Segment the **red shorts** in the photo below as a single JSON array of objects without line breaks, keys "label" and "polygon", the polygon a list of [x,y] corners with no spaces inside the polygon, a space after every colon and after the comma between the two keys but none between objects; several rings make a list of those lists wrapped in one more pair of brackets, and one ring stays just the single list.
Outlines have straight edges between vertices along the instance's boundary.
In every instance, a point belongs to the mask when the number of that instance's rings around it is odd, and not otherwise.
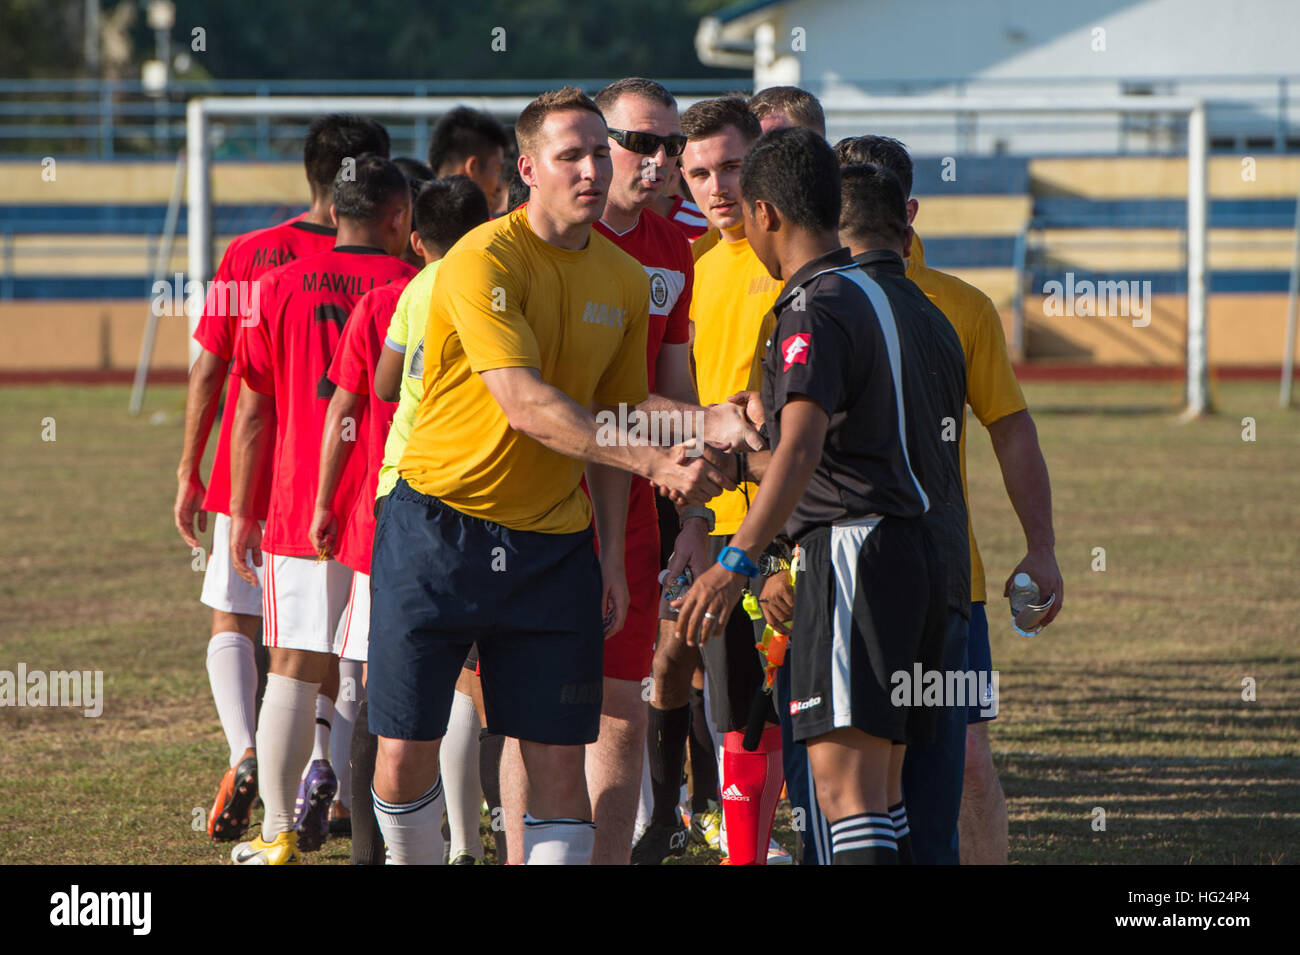
[{"label": "red shorts", "polygon": [[650,675],[658,629],[660,550],[658,521],[653,492],[647,480],[633,475],[630,494],[625,553],[625,566],[630,597],[630,604],[624,628],[604,642],[604,677],[640,682]]}]

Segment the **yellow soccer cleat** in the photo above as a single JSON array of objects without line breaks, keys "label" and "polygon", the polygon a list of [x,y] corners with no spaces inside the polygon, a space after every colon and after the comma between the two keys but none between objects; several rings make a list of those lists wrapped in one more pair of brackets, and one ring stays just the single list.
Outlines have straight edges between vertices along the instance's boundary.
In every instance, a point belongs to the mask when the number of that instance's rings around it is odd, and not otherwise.
[{"label": "yellow soccer cleat", "polygon": [[278,834],[274,841],[266,843],[259,834],[250,841],[240,843],[232,850],[231,859],[236,865],[301,865],[301,857],[298,850],[296,831],[289,830]]}]

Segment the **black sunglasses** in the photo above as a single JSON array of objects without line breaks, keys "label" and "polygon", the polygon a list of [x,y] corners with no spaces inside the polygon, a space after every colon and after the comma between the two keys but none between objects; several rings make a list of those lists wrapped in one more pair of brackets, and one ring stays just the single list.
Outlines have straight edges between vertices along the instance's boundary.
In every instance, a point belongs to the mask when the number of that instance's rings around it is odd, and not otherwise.
[{"label": "black sunglasses", "polygon": [[668,157],[676,157],[681,155],[687,142],[687,136],[676,134],[665,136],[644,132],[609,128],[608,133],[610,138],[624,148],[641,155],[653,155],[662,144]]}]

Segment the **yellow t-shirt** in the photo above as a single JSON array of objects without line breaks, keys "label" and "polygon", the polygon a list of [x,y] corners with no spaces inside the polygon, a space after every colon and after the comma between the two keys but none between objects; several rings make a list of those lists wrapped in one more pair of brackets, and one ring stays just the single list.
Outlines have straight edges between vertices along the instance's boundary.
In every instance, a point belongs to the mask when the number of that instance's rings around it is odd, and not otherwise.
[{"label": "yellow t-shirt", "polygon": [[[1027,406],[1010,361],[1003,330],[996,308],[985,293],[956,277],[927,267],[924,260],[924,249],[919,236],[914,235],[905,273],[945,315],[958,333],[966,362],[967,402],[984,427]],[[971,561],[971,590],[973,603],[986,601],[986,585],[983,567],[973,530],[967,487],[965,446],[967,429],[962,428],[959,444],[961,476],[967,506]]]},{"label": "yellow t-shirt", "polygon": [[[771,310],[782,284],[772,279],[745,239],[734,242],[720,241],[697,260],[690,312],[694,327],[693,353],[700,403],[706,405],[721,402],[738,391],[760,387],[761,363],[766,339],[771,333],[776,319]],[[709,503],[716,516],[714,535],[734,534],[744,519],[747,505],[741,489],[724,493]],[[758,486],[749,482],[744,486],[752,503]]]},{"label": "yellow t-shirt", "polygon": [[383,462],[378,476],[376,499],[383,498],[394,488],[398,479],[397,468],[410,436],[423,390],[423,342],[433,285],[441,259],[425,266],[408,284],[400,295],[386,335],[385,346],[404,353],[398,405],[385,444]]},{"label": "yellow t-shirt", "polygon": [[442,261],[432,293],[424,340],[424,389],[399,473],[415,490],[434,496],[460,512],[514,529],[546,533],[573,533],[591,523],[590,502],[579,486],[586,462],[560,454],[514,430],[479,375],[485,371],[509,367],[536,368],[543,379],[582,406],[636,404],[647,398],[648,277],[639,263],[594,230],[584,250],[568,251],[543,241],[531,230],[525,205],[464,235]]}]

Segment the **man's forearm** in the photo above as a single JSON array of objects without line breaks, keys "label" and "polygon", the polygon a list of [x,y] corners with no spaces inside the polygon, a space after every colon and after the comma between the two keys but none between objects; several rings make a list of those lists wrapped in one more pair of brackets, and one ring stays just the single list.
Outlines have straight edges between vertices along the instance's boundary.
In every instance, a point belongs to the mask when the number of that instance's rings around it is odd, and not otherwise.
[{"label": "man's forearm", "polygon": [[511,426],[556,452],[592,463],[614,467],[649,478],[653,476],[653,466],[661,452],[647,446],[632,446],[620,428],[613,442],[602,442],[598,436],[598,424],[595,416],[553,386],[541,382],[539,388],[521,403],[511,421]]},{"label": "man's forearm", "polygon": [[269,399],[246,388],[241,391],[231,434],[231,479],[230,512],[232,517],[252,517],[254,478],[264,465],[272,435],[269,427],[270,415],[267,409]]},{"label": "man's forearm", "polygon": [[621,567],[624,563],[627,513],[630,488],[630,476],[627,471],[601,464],[589,463],[586,469],[587,486],[590,492],[602,563],[611,560]]},{"label": "man's forearm", "polygon": [[1023,529],[1029,551],[1053,551],[1055,544],[1052,516],[1050,478],[1032,418],[1026,409],[992,423],[988,429],[995,454],[998,460],[1007,493]]},{"label": "man's forearm", "polygon": [[340,476],[350,457],[356,442],[355,433],[351,441],[343,438],[343,422],[350,417],[353,421],[354,432],[356,419],[364,397],[337,386],[329,405],[322,435],[316,503],[317,507],[328,507],[333,500]]},{"label": "man's forearm", "polygon": [[183,447],[177,471],[179,478],[184,479],[197,474],[218,409],[222,387],[228,371],[228,363],[213,353],[202,349],[188,380]]},{"label": "man's forearm", "polygon": [[804,493],[821,456],[828,418],[820,408],[808,413],[806,423],[790,421],[790,409],[798,406],[789,404],[784,414],[791,427],[784,433],[778,449],[773,452],[765,473],[766,480],[761,484],[750,508],[731,543],[745,552],[754,561],[783,527]]}]

